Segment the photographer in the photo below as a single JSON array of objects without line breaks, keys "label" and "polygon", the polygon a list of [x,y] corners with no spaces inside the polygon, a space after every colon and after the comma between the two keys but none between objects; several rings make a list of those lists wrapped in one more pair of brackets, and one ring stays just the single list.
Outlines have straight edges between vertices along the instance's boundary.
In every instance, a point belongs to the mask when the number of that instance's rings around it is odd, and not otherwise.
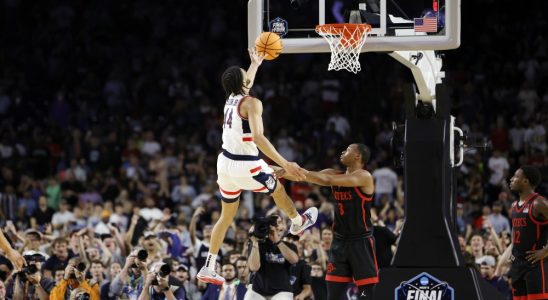
[{"label": "photographer", "polygon": [[182,283],[170,275],[171,271],[171,266],[162,262],[153,265],[148,273],[142,290],[138,300],[186,300],[186,292]]},{"label": "photographer", "polygon": [[19,272],[15,274],[14,279],[7,287],[7,294],[8,298],[16,300],[23,299],[34,299],[35,292],[38,296],[38,299],[43,300],[49,299],[49,294],[55,285],[54,281],[43,277],[40,271],[43,263],[45,260],[45,255],[34,251],[28,251],[23,253],[23,256],[27,263],[27,265]]},{"label": "photographer", "polygon": [[123,268],[119,274],[111,281],[108,297],[118,297],[124,299],[130,299],[135,300],[141,293],[144,283],[146,274],[148,273],[146,267],[146,261],[148,257],[148,252],[144,249],[136,249],[129,255]]},{"label": "photographer", "polygon": [[89,281],[85,277],[86,265],[78,258],[71,258],[68,263],[67,267],[65,269],[64,277],[52,290],[50,295],[50,299],[70,299],[71,294],[74,289],[81,288],[85,290],[90,295],[89,299],[94,300],[100,300],[100,294],[99,285],[97,284],[90,285]]},{"label": "photographer", "polygon": [[280,216],[273,215],[271,217],[256,219],[253,226],[250,229],[251,237],[250,239],[252,244],[248,261],[250,271],[255,272],[252,282],[252,286],[248,290],[245,296],[245,300],[265,299],[280,300],[293,300],[292,288],[290,282],[290,267],[299,261],[295,245],[283,241],[282,239],[287,227]]}]

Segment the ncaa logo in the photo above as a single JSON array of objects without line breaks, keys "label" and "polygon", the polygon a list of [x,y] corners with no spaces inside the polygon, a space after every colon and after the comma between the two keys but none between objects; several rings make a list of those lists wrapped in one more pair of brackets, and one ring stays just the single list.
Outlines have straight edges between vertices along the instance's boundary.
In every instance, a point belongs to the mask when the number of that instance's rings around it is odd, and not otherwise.
[{"label": "ncaa logo", "polygon": [[433,276],[425,272],[422,273],[407,281],[402,282],[395,290],[395,300],[454,300],[454,290],[445,282],[439,280]]}]

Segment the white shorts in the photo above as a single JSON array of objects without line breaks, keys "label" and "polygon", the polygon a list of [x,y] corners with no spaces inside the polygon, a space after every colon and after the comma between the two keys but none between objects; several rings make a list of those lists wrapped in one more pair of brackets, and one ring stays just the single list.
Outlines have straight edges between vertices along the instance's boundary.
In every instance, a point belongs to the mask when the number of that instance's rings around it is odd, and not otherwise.
[{"label": "white shorts", "polygon": [[249,190],[254,192],[267,193],[272,193],[276,187],[277,181],[273,174],[273,171],[264,160],[258,158],[256,159],[241,160],[228,158],[225,154],[221,153],[218,157],[217,164],[217,170],[218,178],[217,182],[224,202],[230,203],[236,201],[243,190]]}]

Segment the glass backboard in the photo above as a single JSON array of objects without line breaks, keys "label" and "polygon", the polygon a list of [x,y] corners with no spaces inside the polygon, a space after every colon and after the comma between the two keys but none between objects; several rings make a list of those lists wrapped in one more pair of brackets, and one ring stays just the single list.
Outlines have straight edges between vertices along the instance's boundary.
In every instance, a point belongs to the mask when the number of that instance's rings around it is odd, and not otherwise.
[{"label": "glass backboard", "polygon": [[248,0],[248,41],[250,48],[259,34],[265,31],[279,31],[283,36],[284,49],[282,53],[309,53],[330,52],[329,45],[314,31],[317,24],[343,23],[348,22],[347,14],[350,10],[361,10],[362,21],[371,25],[373,29],[361,52],[372,51],[376,52],[395,51],[430,50],[445,50],[457,48],[460,44],[460,0],[283,0]]}]

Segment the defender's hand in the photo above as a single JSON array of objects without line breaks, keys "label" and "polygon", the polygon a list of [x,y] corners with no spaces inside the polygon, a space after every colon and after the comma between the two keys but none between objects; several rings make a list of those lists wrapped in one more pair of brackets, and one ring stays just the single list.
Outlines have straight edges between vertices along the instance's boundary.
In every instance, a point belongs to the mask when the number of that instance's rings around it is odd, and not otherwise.
[{"label": "defender's hand", "polygon": [[306,179],[306,175],[308,174],[308,171],[300,167],[297,163],[293,162],[288,162],[287,164],[282,167],[284,168],[287,173],[288,174],[293,176],[297,179],[301,181],[305,179]]}]

